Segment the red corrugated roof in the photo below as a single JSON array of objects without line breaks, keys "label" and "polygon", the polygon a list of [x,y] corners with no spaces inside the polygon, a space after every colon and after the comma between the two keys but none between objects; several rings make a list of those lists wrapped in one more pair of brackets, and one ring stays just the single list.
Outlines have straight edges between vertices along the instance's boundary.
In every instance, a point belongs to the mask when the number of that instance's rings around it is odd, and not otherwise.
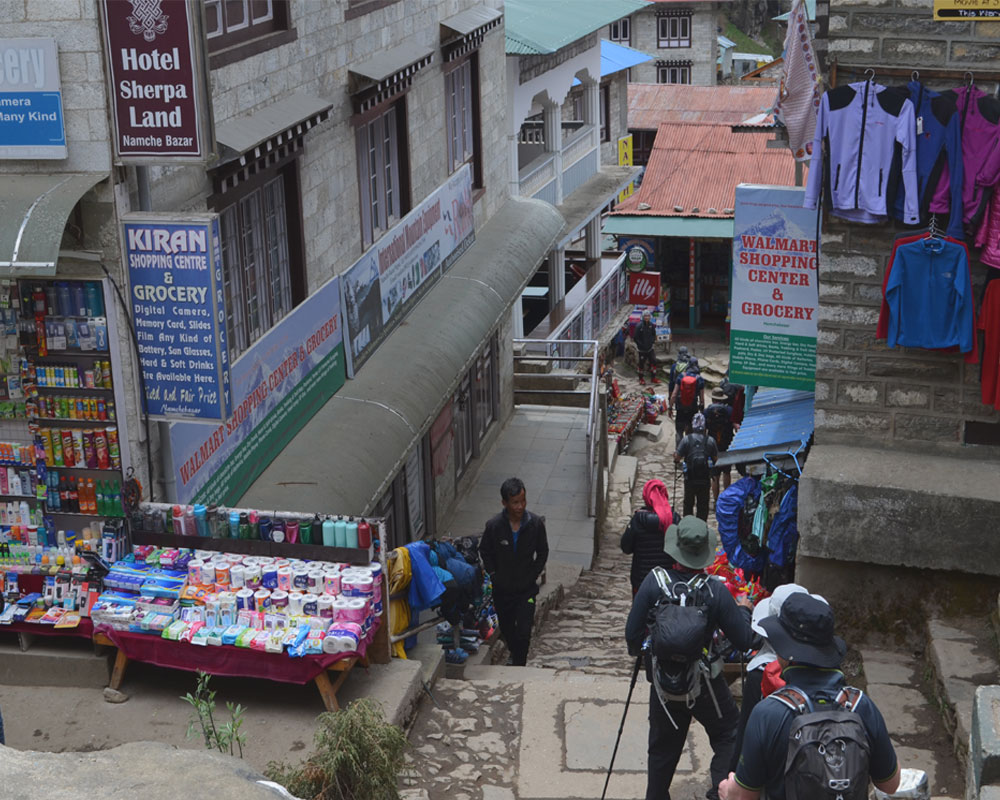
[{"label": "red corrugated roof", "polygon": [[[671,123],[659,127],[641,186],[632,196],[616,207],[615,213],[633,215],[732,218],[736,185],[742,182],[794,186],[795,163],[788,148],[768,148],[766,143],[774,136],[769,132],[748,132],[734,133],[729,125],[699,125]],[[640,204],[650,206],[640,210]]]},{"label": "red corrugated roof", "polygon": [[705,123],[709,124],[722,123],[736,124],[745,119],[770,109],[776,99],[776,89],[772,87],[742,86],[697,86],[670,84],[649,84],[629,83],[628,88],[629,110],[627,127],[631,130],[656,130],[661,123],[674,122]]}]

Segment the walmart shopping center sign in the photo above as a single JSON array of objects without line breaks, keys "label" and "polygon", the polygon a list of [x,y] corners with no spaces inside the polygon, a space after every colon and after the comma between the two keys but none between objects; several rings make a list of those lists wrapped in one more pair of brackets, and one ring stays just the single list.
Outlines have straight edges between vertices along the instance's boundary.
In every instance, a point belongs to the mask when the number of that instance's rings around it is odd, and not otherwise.
[{"label": "walmart shopping center sign", "polygon": [[0,39],[0,159],[65,159],[67,155],[56,40],[47,38],[31,39],[20,38],[16,39]]}]

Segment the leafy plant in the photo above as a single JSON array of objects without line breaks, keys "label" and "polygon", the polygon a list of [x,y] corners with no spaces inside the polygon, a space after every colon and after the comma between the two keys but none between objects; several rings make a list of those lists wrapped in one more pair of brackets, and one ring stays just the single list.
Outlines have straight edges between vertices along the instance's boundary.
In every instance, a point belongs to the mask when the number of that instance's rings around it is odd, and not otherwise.
[{"label": "leafy plant", "polygon": [[398,800],[397,780],[407,742],[403,731],[386,721],[380,704],[369,698],[360,698],[344,709],[320,715],[314,739],[315,752],[297,766],[282,762],[270,762],[264,773],[268,778],[286,787],[292,795],[310,800]]},{"label": "leafy plant", "polygon": [[248,736],[242,729],[245,710],[243,706],[227,702],[226,706],[231,718],[220,726],[215,722],[216,692],[208,688],[211,675],[198,670],[198,680],[194,694],[189,692],[180,699],[190,704],[193,709],[186,734],[190,738],[200,726],[206,749],[243,757],[243,746],[246,742]]}]

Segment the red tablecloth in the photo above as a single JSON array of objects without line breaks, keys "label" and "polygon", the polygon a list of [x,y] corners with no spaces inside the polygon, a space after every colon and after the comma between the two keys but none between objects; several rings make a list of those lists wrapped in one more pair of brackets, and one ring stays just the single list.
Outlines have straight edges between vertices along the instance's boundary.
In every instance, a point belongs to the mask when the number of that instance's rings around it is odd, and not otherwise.
[{"label": "red tablecloth", "polygon": [[92,620],[88,618],[82,618],[79,625],[74,628],[55,628],[51,625],[22,622],[14,622],[4,625],[0,625],[0,634],[5,632],[55,636],[63,636],[88,639],[92,638],[94,630]]},{"label": "red tablecloth", "polygon": [[218,676],[261,678],[280,682],[306,684],[336,662],[357,655],[363,655],[374,634],[375,626],[357,654],[349,653],[310,655],[294,658],[284,653],[270,653],[232,646],[203,646],[163,639],[159,636],[119,631],[104,625],[96,627],[96,632],[104,635],[131,660],[169,668],[191,671],[201,671]]}]

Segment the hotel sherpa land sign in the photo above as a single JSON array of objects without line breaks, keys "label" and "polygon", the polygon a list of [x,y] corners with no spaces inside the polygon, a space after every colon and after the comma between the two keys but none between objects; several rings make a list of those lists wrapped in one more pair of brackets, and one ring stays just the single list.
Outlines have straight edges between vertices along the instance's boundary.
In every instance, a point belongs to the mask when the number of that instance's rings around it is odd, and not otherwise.
[{"label": "hotel sherpa land sign", "polygon": [[212,118],[208,99],[200,3],[189,0],[100,0],[100,14],[113,110],[115,155],[118,163],[204,162],[210,160],[213,151]]}]

